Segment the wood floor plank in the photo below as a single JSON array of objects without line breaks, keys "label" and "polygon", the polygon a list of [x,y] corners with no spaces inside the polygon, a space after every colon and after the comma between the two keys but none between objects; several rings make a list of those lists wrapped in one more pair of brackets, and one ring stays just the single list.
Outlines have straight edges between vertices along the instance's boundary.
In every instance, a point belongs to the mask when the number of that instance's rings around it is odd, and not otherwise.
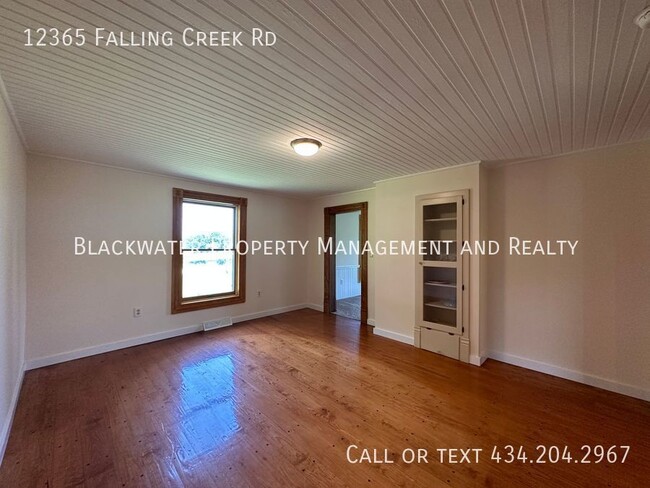
[{"label": "wood floor plank", "polygon": [[[0,487],[35,487],[287,487],[576,486],[645,486],[650,476],[650,407],[649,403],[493,361],[477,368],[380,337],[349,319],[303,310],[243,323],[204,334],[195,334],[109,353],[27,372],[5,458],[0,469]],[[578,456],[582,446],[632,446],[626,463],[497,463],[489,458],[494,445],[503,450],[509,444],[535,457],[539,446],[567,448]],[[482,448],[479,464],[438,462],[438,448]],[[348,463],[345,452],[353,444],[385,454],[395,463]],[[429,462],[408,464],[400,459],[403,449],[427,448]]]}]

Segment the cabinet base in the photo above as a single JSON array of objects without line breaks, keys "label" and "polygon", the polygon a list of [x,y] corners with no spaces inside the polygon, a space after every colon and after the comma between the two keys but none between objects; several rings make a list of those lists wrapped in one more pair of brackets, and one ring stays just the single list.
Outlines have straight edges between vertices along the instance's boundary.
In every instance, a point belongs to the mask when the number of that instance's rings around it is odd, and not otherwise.
[{"label": "cabinet base", "polygon": [[470,362],[470,345],[469,338],[456,335],[423,327],[414,327],[414,346],[420,348],[439,354],[468,363]]},{"label": "cabinet base", "polygon": [[420,348],[455,359],[460,359],[460,345],[459,336],[452,334],[440,331],[424,328],[420,328]]}]

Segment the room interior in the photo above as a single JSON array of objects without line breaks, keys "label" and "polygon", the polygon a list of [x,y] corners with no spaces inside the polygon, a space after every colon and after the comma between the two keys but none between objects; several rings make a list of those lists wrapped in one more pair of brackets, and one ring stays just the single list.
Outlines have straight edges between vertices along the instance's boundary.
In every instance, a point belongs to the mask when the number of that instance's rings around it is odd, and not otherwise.
[{"label": "room interior", "polygon": [[[274,2],[6,0],[0,12],[0,486],[643,486],[650,476],[650,159],[650,10],[643,0],[283,1]],[[212,267],[207,248],[185,248],[190,204],[227,208],[232,220],[208,231],[224,237]],[[191,271],[207,269],[229,269],[215,291],[188,293]],[[369,253],[325,255],[317,246],[329,235],[370,245]],[[122,254],[128,241],[170,243],[169,252]],[[242,252],[236,241],[274,243],[273,252]],[[453,243],[445,249],[409,252],[399,245],[413,243]],[[295,141],[314,140],[312,156],[302,156]],[[292,253],[278,251],[277,242],[305,243]],[[221,32],[212,45],[202,44],[200,33]],[[101,242],[120,244],[98,253]]]}]

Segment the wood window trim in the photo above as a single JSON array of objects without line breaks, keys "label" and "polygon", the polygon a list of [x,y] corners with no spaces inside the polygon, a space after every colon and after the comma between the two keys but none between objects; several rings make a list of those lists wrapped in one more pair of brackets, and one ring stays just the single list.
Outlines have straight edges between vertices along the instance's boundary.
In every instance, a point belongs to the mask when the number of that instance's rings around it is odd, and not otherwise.
[{"label": "wood window trim", "polygon": [[174,245],[172,259],[171,313],[174,314],[224,306],[245,302],[246,290],[246,254],[236,253],[236,267],[237,271],[235,293],[231,293],[188,299],[182,299],[182,278],[183,258],[180,246],[182,238],[182,205],[184,201],[191,200],[220,203],[234,206],[238,209],[235,242],[246,240],[247,205],[247,199],[204,192],[173,188],[173,215],[172,230]]}]

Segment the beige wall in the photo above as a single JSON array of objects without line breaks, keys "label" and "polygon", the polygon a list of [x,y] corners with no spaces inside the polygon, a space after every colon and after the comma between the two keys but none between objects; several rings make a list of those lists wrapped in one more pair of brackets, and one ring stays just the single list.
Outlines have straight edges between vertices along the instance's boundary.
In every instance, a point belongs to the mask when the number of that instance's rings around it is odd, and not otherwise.
[{"label": "beige wall", "polygon": [[[400,178],[377,183],[375,191],[375,214],[377,215],[375,236],[376,240],[404,240],[408,241],[416,239],[415,196],[448,191],[470,189],[470,240],[480,239],[480,167],[477,163],[467,165]],[[415,277],[416,267],[416,257],[407,255],[389,256],[374,256],[376,286],[375,297],[376,306],[375,315],[376,332],[407,342],[412,342],[416,317]],[[472,363],[478,363],[481,340],[480,333],[480,282],[481,276],[480,259],[473,255],[469,260],[470,272],[469,301],[470,354]]]},{"label": "beige wall", "polygon": [[[305,303],[304,279],[305,257],[247,256],[247,300],[244,304],[174,315],[170,314],[171,257],[167,256],[74,256],[74,237],[81,236],[94,241],[123,239],[171,240],[172,208],[172,188],[176,187],[248,197],[248,239],[302,239],[306,211],[304,202],[263,193],[217,186],[82,163],[31,156],[28,165],[27,252],[29,256],[27,267],[28,290],[27,341],[26,357],[33,367],[47,362],[38,358],[70,358],[69,353],[81,349],[126,341],[143,336],[159,335],[208,320],[228,316],[240,317]],[[142,318],[133,318],[132,307],[143,307]]]},{"label": "beige wall", "polygon": [[[307,303],[321,308],[323,297],[323,259],[316,253],[318,237],[323,235],[323,208],[365,201],[369,204],[369,240],[415,239],[415,196],[461,189],[470,189],[470,240],[489,238],[505,243],[511,234],[530,239],[580,239],[576,258],[510,257],[505,252],[490,258],[470,257],[470,354],[475,364],[488,355],[502,360],[642,397],[650,390],[650,329],[647,325],[650,309],[647,292],[650,287],[650,192],[649,141],[533,162],[487,169],[475,164],[380,182],[372,189],[305,201],[67,161],[33,157],[28,164],[28,320],[27,359],[64,355],[74,350],[164,333],[223,316],[239,316]],[[91,239],[171,239],[171,188],[177,186],[249,197],[249,239],[310,239],[308,257],[249,257],[248,300],[246,304],[173,316],[169,314],[170,261],[168,257],[75,257],[73,246],[76,234]],[[415,258],[411,256],[376,256],[369,258],[369,318],[379,333],[407,342],[412,341],[415,318]],[[144,308],[143,318],[132,319],[133,306]]]},{"label": "beige wall", "polygon": [[[308,215],[306,227],[310,244],[310,250],[308,258],[307,277],[307,283],[308,301],[312,307],[322,310],[324,285],[324,269],[323,256],[317,253],[317,239],[324,236],[324,208],[354,203],[368,202],[368,228],[369,240],[373,242],[375,229],[375,212],[374,189],[360,191],[341,194],[315,199],[307,203]],[[375,275],[374,258],[370,257],[368,261],[368,318],[370,323],[374,323],[375,311]]]},{"label": "beige wall", "polygon": [[[488,358],[489,351],[488,332],[489,334],[488,311],[489,308],[488,297],[489,256],[483,255],[479,257],[479,277],[478,281],[479,291],[479,308],[478,321],[480,325],[479,330],[480,340],[478,346],[479,355],[478,359],[478,363],[481,364]],[[482,163],[479,170],[479,233],[480,239],[487,239],[489,234],[489,228],[490,216],[488,211],[490,190],[489,173]],[[473,362],[477,364],[477,360]]]},{"label": "beige wall", "polygon": [[487,288],[490,356],[520,365],[650,399],[650,146],[648,141],[527,163],[517,164],[489,170],[489,238],[505,241],[511,234],[531,239],[580,239],[576,257],[511,257],[505,253],[490,258]]},{"label": "beige wall", "polygon": [[0,430],[0,462],[3,455],[8,436],[8,432],[22,376],[24,357],[25,318],[25,226],[26,180],[25,157],[22,145],[9,116],[6,106],[0,96]]}]

